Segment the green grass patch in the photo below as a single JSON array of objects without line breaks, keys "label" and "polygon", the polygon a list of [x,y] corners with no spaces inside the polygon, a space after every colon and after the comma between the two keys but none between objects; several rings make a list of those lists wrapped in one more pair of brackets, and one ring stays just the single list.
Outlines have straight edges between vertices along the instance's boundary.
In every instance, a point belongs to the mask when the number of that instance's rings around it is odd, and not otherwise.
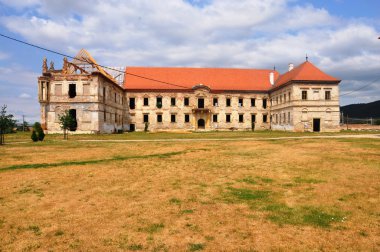
[{"label": "green grass patch", "polygon": [[226,188],[229,190],[229,195],[233,197],[234,199],[246,201],[257,200],[264,200],[268,199],[269,195],[270,195],[270,191],[257,190],[253,190],[245,188],[237,188],[230,187]]},{"label": "green grass patch", "polygon": [[190,209],[187,209],[183,210],[179,213],[184,214],[190,214],[194,213],[194,210]]},{"label": "green grass patch", "polygon": [[105,159],[92,160],[78,161],[69,161],[54,163],[40,163],[34,164],[16,165],[0,168],[0,172],[23,169],[30,169],[45,168],[65,166],[83,165],[103,163],[117,161],[122,161],[132,159],[137,159],[160,158],[167,158],[178,155],[186,153],[188,151],[179,151],[177,152],[172,152],[156,154],[136,156],[115,156],[111,158]]},{"label": "green grass patch", "polygon": [[189,251],[199,251],[204,249],[205,247],[205,245],[201,243],[189,243],[188,247]]},{"label": "green grass patch", "polygon": [[181,200],[177,198],[172,198],[168,201],[172,204],[180,205],[181,204]]},{"label": "green grass patch", "polygon": [[58,230],[53,234],[56,236],[60,236],[64,235],[64,231],[60,230]]},{"label": "green grass patch", "polygon": [[316,184],[325,182],[327,181],[312,178],[308,178],[296,177],[295,179],[294,177],[294,182],[300,184],[304,183],[305,184]]},{"label": "green grass patch", "polygon": [[160,231],[164,228],[164,224],[162,223],[156,223],[152,224],[146,227],[140,228],[139,227],[138,231],[143,232],[149,233],[151,234],[156,233]]},{"label": "green grass patch", "polygon": [[264,183],[273,183],[274,181],[275,180],[270,178],[264,177],[256,177],[259,179]]},{"label": "green grass patch", "polygon": [[252,184],[253,185],[258,183],[254,180],[254,179],[250,177],[248,177],[241,179],[237,180],[237,182],[243,182],[248,184]]},{"label": "green grass patch", "polygon": [[35,235],[39,236],[37,235],[41,235],[41,231],[39,227],[35,225],[31,225],[29,226],[28,226],[27,230],[32,231]]},{"label": "green grass patch", "polygon": [[293,207],[293,208],[281,203],[271,204],[263,209],[270,212],[267,218],[271,221],[278,224],[282,225],[286,224],[295,225],[307,225],[319,227],[326,228],[330,227],[332,223],[337,222],[343,222],[344,218],[343,214],[337,211],[331,212],[326,211],[320,208],[309,206]]},{"label": "green grass patch", "polygon": [[140,244],[132,244],[128,246],[128,250],[135,251],[142,250],[143,248],[144,247]]}]

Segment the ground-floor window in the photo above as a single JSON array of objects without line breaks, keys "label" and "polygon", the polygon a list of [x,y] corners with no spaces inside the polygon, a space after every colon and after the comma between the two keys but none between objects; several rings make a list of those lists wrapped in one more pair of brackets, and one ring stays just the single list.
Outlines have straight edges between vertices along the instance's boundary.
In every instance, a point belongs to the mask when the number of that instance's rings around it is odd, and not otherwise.
[{"label": "ground-floor window", "polygon": [[171,114],[171,122],[174,123],[176,122],[176,114]]},{"label": "ground-floor window", "polygon": [[229,123],[231,122],[231,115],[230,114],[226,114],[226,122]]},{"label": "ground-floor window", "polygon": [[162,122],[162,114],[157,114],[157,122],[160,123]]},{"label": "ground-floor window", "polygon": [[189,114],[185,114],[185,123],[189,123],[190,121],[190,115]]},{"label": "ground-floor window", "polygon": [[244,114],[239,114],[239,123],[243,123],[244,121]]},{"label": "ground-floor window", "polygon": [[263,117],[263,122],[266,123],[267,121],[267,114],[264,114]]},{"label": "ground-floor window", "polygon": [[148,123],[149,121],[149,114],[145,114],[144,113],[143,118],[144,123]]},{"label": "ground-floor window", "polygon": [[213,114],[213,122],[217,122],[218,120],[218,114]]}]

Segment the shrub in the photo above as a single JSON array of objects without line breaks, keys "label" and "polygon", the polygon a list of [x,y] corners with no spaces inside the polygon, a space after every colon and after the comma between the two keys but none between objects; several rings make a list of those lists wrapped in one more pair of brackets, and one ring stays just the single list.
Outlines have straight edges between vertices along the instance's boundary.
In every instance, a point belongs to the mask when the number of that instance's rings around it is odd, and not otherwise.
[{"label": "shrub", "polygon": [[45,136],[45,135],[40,123],[38,122],[37,121],[34,125],[34,131],[36,132],[38,140],[41,141],[43,141]]},{"label": "shrub", "polygon": [[37,142],[38,141],[38,137],[34,129],[32,132],[31,139],[34,141],[32,142]]}]

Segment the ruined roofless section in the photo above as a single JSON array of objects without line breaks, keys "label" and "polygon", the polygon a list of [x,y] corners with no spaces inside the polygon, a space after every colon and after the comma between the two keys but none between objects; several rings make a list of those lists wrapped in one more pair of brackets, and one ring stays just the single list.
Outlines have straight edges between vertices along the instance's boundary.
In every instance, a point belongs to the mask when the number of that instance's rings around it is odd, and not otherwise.
[{"label": "ruined roofless section", "polygon": [[56,70],[53,62],[43,61],[42,74],[39,78],[39,99],[41,106],[41,123],[48,134],[62,132],[59,125],[59,115],[67,109],[77,122],[72,128],[72,133],[108,133],[120,131],[142,131],[147,127],[151,131],[216,130],[262,130],[269,129],[295,131],[339,131],[339,80],[325,73],[308,61],[296,67],[289,65],[289,71],[281,75],[276,70],[260,69],[201,68],[167,67],[127,67],[122,72],[99,66],[95,60],[86,50],[82,49],[71,62],[64,57],[62,70]]}]

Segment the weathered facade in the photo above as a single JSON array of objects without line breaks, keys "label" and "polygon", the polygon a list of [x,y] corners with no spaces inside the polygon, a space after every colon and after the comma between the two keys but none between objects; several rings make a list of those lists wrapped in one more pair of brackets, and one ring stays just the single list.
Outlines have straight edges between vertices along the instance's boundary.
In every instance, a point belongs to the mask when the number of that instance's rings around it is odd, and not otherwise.
[{"label": "weathered facade", "polygon": [[59,123],[59,115],[67,109],[76,120],[76,124],[71,131],[79,133],[108,133],[120,131],[141,131],[146,128],[151,131],[214,130],[262,130],[266,129],[296,131],[335,131],[339,129],[339,92],[338,85],[340,81],[326,74],[307,61],[282,75],[273,70],[201,68],[157,68],[127,67],[124,73],[123,83],[118,83],[115,77],[99,66],[96,62],[85,50],[81,50],[71,63],[65,58],[62,70],[55,70],[53,63],[48,70],[46,59],[44,60],[42,75],[38,78],[39,99],[41,106],[41,123],[48,134],[62,132]]}]

